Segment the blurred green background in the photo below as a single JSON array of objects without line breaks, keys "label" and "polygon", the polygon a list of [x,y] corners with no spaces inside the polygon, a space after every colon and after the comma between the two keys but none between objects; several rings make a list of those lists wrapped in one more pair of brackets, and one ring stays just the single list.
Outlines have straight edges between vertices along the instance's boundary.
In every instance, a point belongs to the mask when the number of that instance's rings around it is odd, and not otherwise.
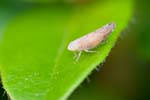
[{"label": "blurred green background", "polygon": [[[112,50],[107,60],[102,66],[99,70],[100,71],[96,70],[88,77],[88,79],[83,82],[74,92],[69,98],[69,100],[150,100],[150,22],[149,17],[150,19],[150,14],[149,9],[150,9],[148,0],[134,0],[134,8],[133,15],[129,22],[128,26],[123,30],[115,46]],[[34,5],[39,6],[43,6],[48,5],[52,2],[55,7],[55,3],[60,5],[66,3],[69,5],[75,5],[80,4],[78,5],[89,3],[93,1],[89,0],[1,0],[0,7],[0,40],[2,37],[2,33],[3,29],[9,20],[18,13],[31,7]],[[0,90],[0,100],[7,100],[8,97],[7,94],[4,94],[4,90],[1,83]],[[113,0],[109,0],[112,1],[113,4]],[[103,0],[100,1],[104,2]]]}]

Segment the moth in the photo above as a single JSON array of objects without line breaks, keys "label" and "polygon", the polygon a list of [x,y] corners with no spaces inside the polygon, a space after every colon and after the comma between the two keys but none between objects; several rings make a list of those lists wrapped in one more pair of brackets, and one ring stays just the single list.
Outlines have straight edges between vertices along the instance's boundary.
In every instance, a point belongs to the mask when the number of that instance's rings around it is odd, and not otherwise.
[{"label": "moth", "polygon": [[110,35],[108,34],[112,33],[116,26],[117,25],[113,22],[110,23],[105,25],[95,31],[81,37],[76,39],[75,40],[70,42],[68,46],[68,50],[74,52],[78,52],[78,55],[76,55],[76,61],[78,61],[81,55],[82,51],[87,52],[94,52],[96,51],[92,51],[90,50],[96,47],[105,40],[106,40],[106,38]]}]

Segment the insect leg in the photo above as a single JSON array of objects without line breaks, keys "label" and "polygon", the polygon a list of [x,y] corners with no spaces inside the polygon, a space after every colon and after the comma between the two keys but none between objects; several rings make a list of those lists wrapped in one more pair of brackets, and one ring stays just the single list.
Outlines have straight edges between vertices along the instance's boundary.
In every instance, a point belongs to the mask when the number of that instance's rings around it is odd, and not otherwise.
[{"label": "insect leg", "polygon": [[108,40],[104,40],[99,44],[103,45],[108,43]]},{"label": "insect leg", "polygon": [[73,59],[76,59],[78,55],[77,52],[74,52],[74,56]]},{"label": "insect leg", "polygon": [[77,63],[81,55],[82,51],[79,51],[79,52],[76,58],[76,61]]},{"label": "insect leg", "polygon": [[83,50],[88,53],[95,53],[96,51],[87,50]]}]

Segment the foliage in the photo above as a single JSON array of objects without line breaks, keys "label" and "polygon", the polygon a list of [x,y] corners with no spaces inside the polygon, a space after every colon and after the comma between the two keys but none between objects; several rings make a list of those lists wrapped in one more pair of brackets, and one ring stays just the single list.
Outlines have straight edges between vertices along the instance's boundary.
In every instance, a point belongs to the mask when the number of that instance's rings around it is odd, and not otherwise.
[{"label": "foliage", "polygon": [[[14,100],[65,100],[73,91],[91,72],[98,64],[102,63],[108,55],[111,49],[114,45],[118,37],[120,32],[124,29],[128,22],[131,15],[132,3],[128,1],[116,1],[112,3],[107,1],[103,2],[97,1],[97,2],[85,5],[74,6],[62,5],[47,7],[32,7],[32,8],[17,14],[15,18],[10,21],[5,28],[2,39],[1,44],[1,63],[0,67],[3,84],[10,97]],[[95,49],[98,52],[91,54],[83,53],[79,61],[76,64],[73,58],[73,53],[67,50],[67,46],[70,41],[83,35],[95,30],[105,24],[106,24],[112,21],[115,22],[117,26],[115,30],[109,37],[106,44],[101,45]]]}]

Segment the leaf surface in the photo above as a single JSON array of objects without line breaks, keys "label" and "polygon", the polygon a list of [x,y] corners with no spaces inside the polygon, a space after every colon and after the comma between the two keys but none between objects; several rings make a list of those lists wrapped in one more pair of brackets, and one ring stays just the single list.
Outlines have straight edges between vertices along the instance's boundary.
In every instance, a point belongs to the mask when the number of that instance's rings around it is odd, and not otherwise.
[{"label": "leaf surface", "polygon": [[[12,21],[7,25],[6,30],[3,34],[2,49],[2,63],[0,67],[1,71],[2,79],[5,89],[13,100],[65,100],[73,91],[91,72],[96,66],[104,61],[108,55],[115,43],[118,37],[120,32],[126,27],[131,16],[132,6],[131,2],[125,1],[117,1],[113,2],[98,2],[87,5],[76,7],[75,8],[62,6],[56,7],[35,8],[31,10],[25,11],[19,15]],[[76,64],[73,58],[73,53],[67,50],[67,46],[70,41],[75,39],[88,33],[93,31],[102,26],[112,21],[116,23],[117,26],[114,32],[108,37],[107,42],[94,49],[98,52],[94,53],[83,53]]]}]

